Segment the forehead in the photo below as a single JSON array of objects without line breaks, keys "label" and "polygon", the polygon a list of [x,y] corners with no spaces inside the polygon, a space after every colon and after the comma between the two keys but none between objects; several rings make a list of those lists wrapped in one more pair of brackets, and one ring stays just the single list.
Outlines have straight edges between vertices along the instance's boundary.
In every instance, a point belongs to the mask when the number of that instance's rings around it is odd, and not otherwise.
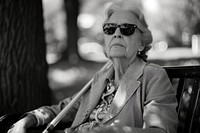
[{"label": "forehead", "polygon": [[134,14],[128,11],[117,11],[113,13],[110,17],[108,21],[108,22],[113,23],[121,24],[122,23],[128,23],[135,24],[139,21],[138,20]]}]

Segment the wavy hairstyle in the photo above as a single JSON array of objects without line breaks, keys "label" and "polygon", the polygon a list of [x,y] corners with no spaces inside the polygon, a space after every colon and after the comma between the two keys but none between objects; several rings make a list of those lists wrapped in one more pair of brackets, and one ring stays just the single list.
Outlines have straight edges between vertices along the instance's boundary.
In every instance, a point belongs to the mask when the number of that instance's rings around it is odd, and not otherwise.
[{"label": "wavy hairstyle", "polygon": [[138,52],[138,56],[142,58],[145,61],[147,61],[147,52],[151,47],[150,43],[151,44],[153,40],[153,38],[151,32],[148,28],[148,26],[147,24],[144,16],[140,9],[132,2],[128,1],[120,1],[122,2],[117,2],[112,4],[106,11],[106,18],[104,23],[106,23],[114,12],[122,10],[128,11],[135,15],[137,19],[138,19],[136,24],[141,31],[142,29],[142,34],[141,41],[142,45],[144,45],[145,46],[143,50]]}]

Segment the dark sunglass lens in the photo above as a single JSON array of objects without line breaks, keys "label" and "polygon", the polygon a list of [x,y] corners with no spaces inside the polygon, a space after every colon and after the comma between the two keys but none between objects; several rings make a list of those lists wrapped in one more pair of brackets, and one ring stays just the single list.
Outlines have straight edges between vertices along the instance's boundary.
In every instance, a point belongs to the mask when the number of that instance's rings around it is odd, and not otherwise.
[{"label": "dark sunglass lens", "polygon": [[105,34],[110,35],[114,34],[114,33],[116,29],[116,25],[112,24],[106,24],[103,26],[103,30]]},{"label": "dark sunglass lens", "polygon": [[132,24],[123,24],[119,25],[112,23],[107,23],[103,25],[103,30],[105,34],[110,35],[114,34],[118,26],[120,27],[120,32],[124,35],[128,36],[134,34],[135,30],[137,27],[136,25]]},{"label": "dark sunglass lens", "polygon": [[121,25],[121,26],[120,30],[123,35],[132,35],[134,33],[136,26],[131,24],[125,24]]}]

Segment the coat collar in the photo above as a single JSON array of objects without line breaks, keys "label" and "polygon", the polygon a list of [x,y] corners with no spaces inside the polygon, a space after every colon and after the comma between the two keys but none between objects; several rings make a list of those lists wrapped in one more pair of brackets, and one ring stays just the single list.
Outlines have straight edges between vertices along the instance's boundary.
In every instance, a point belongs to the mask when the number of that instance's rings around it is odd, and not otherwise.
[{"label": "coat collar", "polygon": [[[139,87],[140,83],[138,80],[139,78],[143,73],[144,68],[146,64],[146,62],[142,61],[143,60],[137,58],[132,64],[130,64],[121,81],[118,89],[111,105],[111,107],[109,113],[110,118],[106,121],[108,121],[114,117],[119,113],[126,103],[134,93],[137,89]],[[107,79],[111,78],[112,75],[113,77],[114,70],[113,66],[104,71],[99,73],[99,75],[95,80],[92,85],[90,90],[89,91],[89,95],[82,104],[84,104],[83,108],[84,108],[81,116],[88,116],[97,105],[106,86],[108,81]],[[87,118],[79,118],[79,120],[78,121],[73,123],[73,126],[75,126],[79,124],[85,120]]]},{"label": "coat collar", "polygon": [[126,72],[122,78],[122,79],[119,86],[110,108],[109,113],[110,119],[107,120],[107,121],[111,119],[117,115],[121,110],[134,93],[138,88],[140,84],[140,80],[139,82],[138,80],[141,76],[143,73],[144,68],[146,64],[145,62],[139,59],[136,59],[128,68]]},{"label": "coat collar", "polygon": [[98,103],[105,88],[108,82],[108,79],[112,77],[114,72],[114,70],[113,66],[107,70],[106,71],[105,73],[99,74],[100,75],[98,79],[97,77],[96,83],[95,81],[94,84],[92,86],[91,92],[89,96],[89,100],[88,109],[90,113],[94,108],[95,108]]},{"label": "coat collar", "polygon": [[[110,119],[117,115],[137,89],[139,87],[140,83],[138,80],[141,76],[143,73],[144,68],[146,64],[147,63],[138,58],[136,58],[134,62],[131,64],[130,64],[121,81],[115,96],[111,105],[110,111],[109,113]],[[95,108],[99,101],[107,83],[107,79],[111,78],[114,72],[114,68],[112,67],[105,72],[101,74],[100,75],[96,83],[95,82],[91,90],[89,104],[88,109],[90,113]]]}]

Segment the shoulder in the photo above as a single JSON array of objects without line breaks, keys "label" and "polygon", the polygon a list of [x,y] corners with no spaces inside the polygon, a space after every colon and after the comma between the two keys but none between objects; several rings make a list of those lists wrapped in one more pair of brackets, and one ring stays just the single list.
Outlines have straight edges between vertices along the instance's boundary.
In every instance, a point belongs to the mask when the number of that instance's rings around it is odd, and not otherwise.
[{"label": "shoulder", "polygon": [[113,66],[109,67],[108,67],[104,69],[99,71],[94,75],[93,79],[93,83],[97,82],[100,78],[101,79],[108,78],[111,74],[111,72],[112,74],[114,70]]},{"label": "shoulder", "polygon": [[156,71],[163,70],[165,69],[161,66],[157,64],[151,63],[147,63],[145,69],[147,71]]},{"label": "shoulder", "polygon": [[158,75],[156,76],[166,75],[167,75],[167,74],[164,68],[161,66],[157,64],[151,63],[147,63],[144,69],[143,76],[149,79],[150,79],[155,76]]},{"label": "shoulder", "polygon": [[165,71],[165,69],[161,66],[157,64],[151,63],[147,63],[144,69],[144,72],[153,73]]}]

